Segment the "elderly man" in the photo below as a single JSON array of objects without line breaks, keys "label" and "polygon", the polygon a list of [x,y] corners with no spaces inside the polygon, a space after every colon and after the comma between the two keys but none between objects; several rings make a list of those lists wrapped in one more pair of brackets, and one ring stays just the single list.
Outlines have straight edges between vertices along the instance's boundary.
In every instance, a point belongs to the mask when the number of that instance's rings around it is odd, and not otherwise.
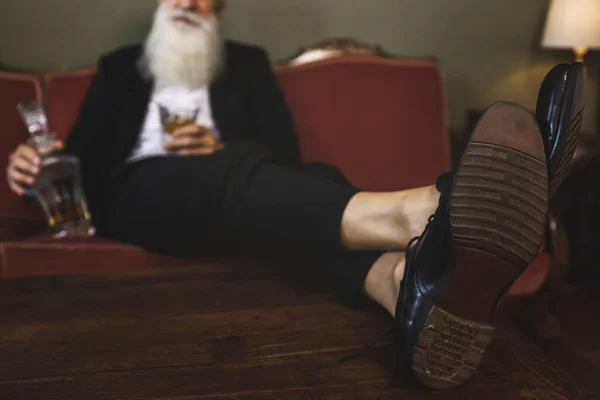
[{"label": "elderly man", "polygon": [[[539,122],[523,107],[509,103],[496,103],[485,112],[472,134],[457,172],[443,175],[434,186],[392,193],[365,193],[335,179],[325,166],[301,166],[291,117],[273,76],[266,53],[260,48],[220,39],[219,20],[225,9],[224,0],[160,0],[152,29],[144,45],[124,48],[102,57],[77,121],[63,150],[80,158],[85,191],[100,234],[166,254],[189,256],[229,251],[246,242],[291,245],[311,253],[328,276],[335,293],[352,306],[363,297],[376,301],[393,316],[400,357],[422,383],[433,388],[450,388],[466,382],[476,369],[493,334],[492,311],[504,292],[535,256],[544,237],[549,187],[557,187],[572,159],[571,146],[578,138],[583,82],[579,66],[562,66],[549,75],[540,93]],[[9,185],[18,194],[35,181],[40,155],[24,144],[13,153],[7,172]],[[160,118],[171,111],[191,114],[188,124],[174,127],[167,139]]]}]

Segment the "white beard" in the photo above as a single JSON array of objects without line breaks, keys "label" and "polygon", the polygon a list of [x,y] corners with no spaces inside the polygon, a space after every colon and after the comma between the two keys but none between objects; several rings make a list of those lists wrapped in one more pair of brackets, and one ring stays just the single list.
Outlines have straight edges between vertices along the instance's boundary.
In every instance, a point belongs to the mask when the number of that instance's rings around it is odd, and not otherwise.
[{"label": "white beard", "polygon": [[[209,85],[213,80],[220,68],[223,44],[219,29],[218,19],[214,16],[203,17],[180,10],[173,10],[163,3],[158,8],[155,14],[153,26],[145,44],[144,54],[140,61],[140,66],[144,75],[166,85],[182,85],[190,87]],[[174,21],[172,17],[184,16],[198,23],[197,27]]]}]

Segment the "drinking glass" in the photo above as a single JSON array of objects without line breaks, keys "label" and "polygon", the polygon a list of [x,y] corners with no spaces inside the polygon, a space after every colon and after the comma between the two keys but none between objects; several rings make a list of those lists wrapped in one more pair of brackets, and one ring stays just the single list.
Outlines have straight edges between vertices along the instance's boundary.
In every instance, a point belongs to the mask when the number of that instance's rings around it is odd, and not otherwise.
[{"label": "drinking glass", "polygon": [[29,132],[29,138],[28,143],[37,150],[41,157],[40,170],[33,185],[26,190],[33,196],[42,208],[46,216],[48,225],[52,232],[54,237],[58,238],[70,236],[93,236],[95,231],[81,182],[79,158],[63,154],[54,150],[56,136],[49,131],[46,112],[42,103],[36,100],[18,104],[17,109]]},{"label": "drinking glass", "polygon": [[161,125],[167,135],[171,135],[178,129],[184,126],[194,124],[201,108],[192,106],[188,107],[173,107],[169,108],[158,103],[159,114]]}]

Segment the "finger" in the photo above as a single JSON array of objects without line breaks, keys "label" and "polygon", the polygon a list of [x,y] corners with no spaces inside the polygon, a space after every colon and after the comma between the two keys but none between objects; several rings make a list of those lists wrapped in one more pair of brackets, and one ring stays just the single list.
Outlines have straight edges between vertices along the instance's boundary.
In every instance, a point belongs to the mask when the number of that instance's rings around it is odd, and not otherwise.
[{"label": "finger", "polygon": [[175,150],[187,148],[208,147],[213,147],[215,144],[215,139],[209,136],[201,136],[201,137],[186,135],[188,136],[181,136],[177,138],[174,138],[164,143],[167,150]]},{"label": "finger", "polygon": [[178,138],[164,143],[165,149],[169,151],[176,151],[181,150],[187,148],[197,148],[203,146],[203,141],[185,138]]},{"label": "finger", "polygon": [[33,175],[38,175],[40,168],[38,164],[36,164],[29,159],[21,156],[17,156],[11,160],[9,167],[18,169],[22,172]]},{"label": "finger", "polygon": [[35,182],[35,178],[31,176],[21,172],[15,169],[11,169],[9,172],[9,180],[15,182],[27,185],[31,185]]},{"label": "finger", "polygon": [[218,150],[215,148],[204,147],[200,148],[194,148],[192,149],[188,148],[177,151],[176,154],[184,156],[201,155],[210,155],[216,152]]},{"label": "finger", "polygon": [[25,158],[29,160],[33,163],[39,165],[41,161],[41,160],[36,150],[31,147],[27,145],[20,145],[16,152],[16,157],[21,157]]},{"label": "finger", "polygon": [[27,173],[32,175],[36,175],[39,173],[40,169],[37,165],[33,164],[32,162],[25,158],[14,158],[11,164],[11,168],[15,168],[21,171],[22,172]]},{"label": "finger", "polygon": [[19,196],[24,196],[22,195],[26,192],[25,191],[22,187],[15,183],[11,181],[9,181],[9,186],[11,190]]},{"label": "finger", "polygon": [[225,146],[219,142],[214,145],[196,148],[187,148],[181,149],[175,154],[184,155],[209,155],[214,153],[224,148]]},{"label": "finger", "polygon": [[53,148],[56,150],[60,150],[64,148],[64,142],[60,140],[56,140],[53,144]]},{"label": "finger", "polygon": [[179,128],[175,130],[172,134],[173,137],[176,137],[188,135],[202,135],[206,132],[207,128],[203,126],[192,124],[190,125],[186,125]]}]

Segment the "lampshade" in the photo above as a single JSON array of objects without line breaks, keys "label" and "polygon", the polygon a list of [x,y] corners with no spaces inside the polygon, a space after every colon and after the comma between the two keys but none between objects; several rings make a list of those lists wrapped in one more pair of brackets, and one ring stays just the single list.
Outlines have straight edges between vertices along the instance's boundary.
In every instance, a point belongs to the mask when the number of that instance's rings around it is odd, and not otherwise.
[{"label": "lampshade", "polygon": [[600,0],[552,0],[550,6],[546,22],[542,43],[543,47],[554,48],[600,48]]}]

